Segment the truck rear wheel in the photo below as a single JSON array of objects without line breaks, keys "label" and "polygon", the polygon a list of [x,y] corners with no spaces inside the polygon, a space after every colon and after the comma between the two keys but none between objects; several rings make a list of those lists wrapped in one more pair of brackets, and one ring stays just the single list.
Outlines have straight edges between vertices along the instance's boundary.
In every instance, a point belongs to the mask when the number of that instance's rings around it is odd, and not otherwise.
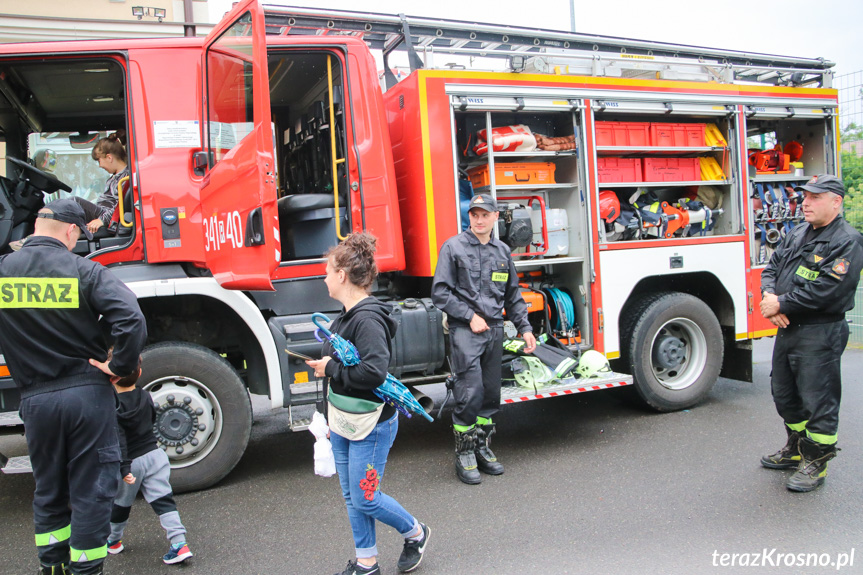
[{"label": "truck rear wheel", "polygon": [[701,300],[689,294],[664,292],[644,297],[630,305],[624,310],[625,323],[622,327],[623,344],[628,366],[631,370],[639,396],[650,407],[659,411],[674,411],[695,405],[707,395],[718,378],[723,358],[723,342],[721,328],[712,310]]},{"label": "truck rear wheel", "polygon": [[148,347],[143,352],[143,370],[138,386],[150,393],[156,405],[157,415],[154,430],[160,445],[167,453],[171,462],[171,484],[176,493],[209,488],[227,475],[239,461],[248,443],[252,422],[251,404],[248,392],[238,374],[226,360],[211,350],[198,345],[182,342],[165,342]]}]

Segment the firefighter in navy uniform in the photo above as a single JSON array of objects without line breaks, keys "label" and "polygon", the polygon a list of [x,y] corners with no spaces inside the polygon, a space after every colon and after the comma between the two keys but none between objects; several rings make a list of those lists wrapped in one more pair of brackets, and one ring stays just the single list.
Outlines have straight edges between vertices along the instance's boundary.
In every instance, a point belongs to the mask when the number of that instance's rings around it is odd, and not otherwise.
[{"label": "firefighter in navy uniform", "polygon": [[503,339],[503,309],[525,341],[525,353],[535,351],[536,341],[527,318],[527,306],[521,295],[510,247],[491,236],[498,219],[498,209],[493,196],[482,194],[473,197],[469,205],[470,228],[446,241],[441,249],[432,287],[432,298],[435,305],[447,314],[456,405],[453,415],[456,450],[456,473],[460,480],[468,484],[481,483],[480,471],[494,475],[503,474],[503,467],[490,448],[490,439],[496,428],[491,418],[499,411],[501,389],[501,367]]},{"label": "firefighter in navy uniform", "polygon": [[853,307],[855,293],[863,266],[863,238],[841,215],[845,189],[841,180],[834,176],[819,175],[794,190],[804,193],[803,210],[807,224],[797,225],[781,242],[761,276],[761,314],[778,327],[772,362],[772,392],[777,411],[784,421],[788,437],[787,444],[776,453],[761,457],[762,466],[774,469],[798,468],[785,485],[791,491],[810,492],[825,482],[828,461],[835,457],[841,392],[840,360],[850,334],[844,313]]},{"label": "firefighter in navy uniform", "polygon": [[[0,257],[0,346],[22,398],[20,408],[36,485],[34,496],[35,540],[44,575],[102,573],[113,498],[117,490],[121,457],[116,428],[115,394],[110,382],[137,369],[139,355],[146,338],[146,323],[133,293],[102,265],[70,253],[82,232],[90,239],[83,210],[71,199],[54,200],[37,214],[35,232],[20,251]],[[109,327],[115,346],[110,364],[106,362],[108,346],[98,317]]]}]

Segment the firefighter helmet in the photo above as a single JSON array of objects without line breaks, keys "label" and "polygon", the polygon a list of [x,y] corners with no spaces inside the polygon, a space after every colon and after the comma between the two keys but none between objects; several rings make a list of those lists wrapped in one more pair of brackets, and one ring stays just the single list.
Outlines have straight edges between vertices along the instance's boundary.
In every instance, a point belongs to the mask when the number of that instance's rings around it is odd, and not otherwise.
[{"label": "firefighter helmet", "polygon": [[606,357],[600,352],[593,350],[589,350],[583,353],[575,370],[578,375],[583,378],[597,377],[611,372],[610,366]]},{"label": "firefighter helmet", "polygon": [[600,191],[599,195],[600,217],[608,223],[613,222],[620,214],[620,203],[618,197],[613,191],[606,190],[604,191]]}]

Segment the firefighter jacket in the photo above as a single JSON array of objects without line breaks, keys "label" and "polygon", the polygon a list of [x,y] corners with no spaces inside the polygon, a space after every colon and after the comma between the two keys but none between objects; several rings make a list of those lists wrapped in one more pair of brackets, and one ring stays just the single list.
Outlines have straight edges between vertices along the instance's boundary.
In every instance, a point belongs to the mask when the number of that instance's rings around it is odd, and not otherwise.
[{"label": "firefighter jacket", "polygon": [[487,244],[482,244],[473,232],[469,229],[445,241],[440,253],[432,287],[432,298],[435,305],[446,313],[451,324],[468,325],[475,312],[484,319],[489,326],[502,325],[504,308],[519,333],[533,332],[527,318],[527,306],[520,292],[517,275],[509,246],[492,237]]},{"label": "firefighter jacket", "polygon": [[854,296],[863,266],[863,237],[840,215],[807,242],[807,233],[812,229],[810,224],[799,225],[792,229],[778,246],[761,276],[761,292],[776,293],[780,304],[780,312],[786,314],[793,324],[827,323],[844,319],[844,314],[854,306]]},{"label": "firefighter jacket", "polygon": [[139,355],[146,339],[146,323],[135,296],[116,276],[100,264],[69,252],[61,241],[47,236],[31,236],[20,251],[3,256],[0,260],[0,344],[11,374],[24,398],[40,393],[84,385],[107,383],[107,378],[99,369],[89,364],[89,358],[105,361],[109,346],[99,322],[100,315],[110,331],[114,346],[113,357],[108,367],[117,375],[127,376],[137,369]]}]

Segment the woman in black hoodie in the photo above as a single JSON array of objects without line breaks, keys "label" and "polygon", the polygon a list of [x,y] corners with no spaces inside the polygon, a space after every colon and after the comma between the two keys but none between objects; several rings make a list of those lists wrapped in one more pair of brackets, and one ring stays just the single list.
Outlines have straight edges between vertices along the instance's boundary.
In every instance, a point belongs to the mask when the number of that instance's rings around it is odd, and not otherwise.
[{"label": "woman in black hoodie", "polygon": [[[328,252],[325,282],[330,296],[344,305],[342,312],[334,321],[330,329],[355,344],[362,360],[357,365],[347,366],[334,357],[333,348],[329,342],[324,343],[322,360],[306,362],[313,368],[317,377],[326,377],[329,387],[337,394],[378,404],[383,403],[373,392],[385,379],[390,359],[391,340],[396,330],[396,322],[390,317],[391,307],[369,294],[377,272],[374,256],[376,240],[370,233],[352,234],[343,242]],[[405,539],[404,549],[398,562],[400,572],[412,571],[420,564],[430,531],[405,510],[396,500],[380,491],[388,454],[398,430],[398,413],[389,405],[384,405],[373,429],[366,437],[356,440],[346,439],[335,430],[331,421],[331,438],[337,471],[345,500],[355,543],[357,560],[349,562],[342,575],[378,575],[375,519],[395,528]]]}]

